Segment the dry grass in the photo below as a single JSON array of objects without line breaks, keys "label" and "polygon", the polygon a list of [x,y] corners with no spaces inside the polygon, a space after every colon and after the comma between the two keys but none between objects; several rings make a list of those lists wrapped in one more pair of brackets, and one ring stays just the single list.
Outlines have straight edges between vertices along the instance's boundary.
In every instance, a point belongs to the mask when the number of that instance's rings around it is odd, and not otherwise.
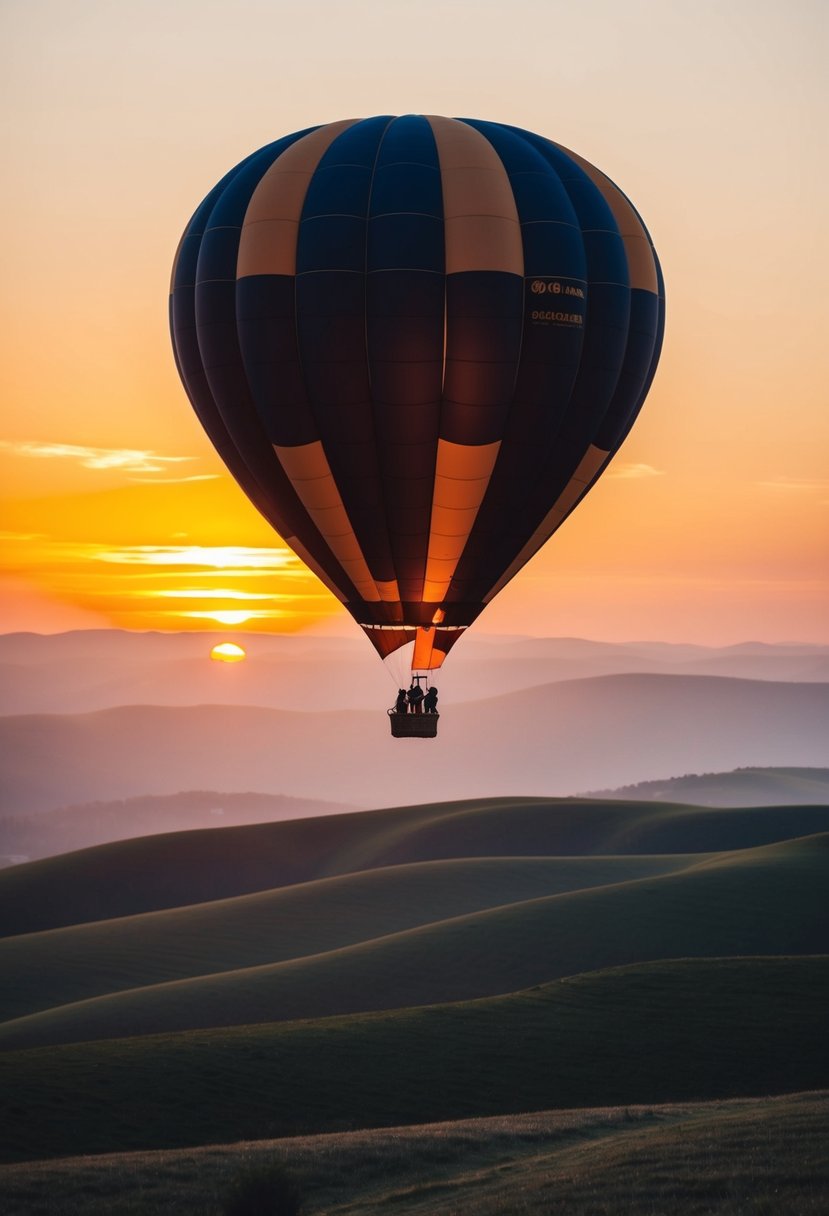
[{"label": "dry grass", "polygon": [[816,1216],[829,1208],[829,1164],[825,1151],[829,1119],[829,1092],[729,1102],[567,1111],[197,1149],[82,1158],[3,1167],[0,1176],[6,1216],[219,1216],[223,1192],[240,1169],[272,1162],[288,1167],[301,1184],[308,1216],[544,1216],[659,1216]]}]

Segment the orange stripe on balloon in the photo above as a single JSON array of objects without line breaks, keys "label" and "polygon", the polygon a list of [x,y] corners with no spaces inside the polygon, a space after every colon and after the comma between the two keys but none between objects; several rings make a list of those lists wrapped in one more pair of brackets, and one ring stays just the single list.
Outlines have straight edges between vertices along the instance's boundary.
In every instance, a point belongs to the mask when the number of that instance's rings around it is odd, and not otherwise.
[{"label": "orange stripe on balloon", "polygon": [[521,228],[515,201],[507,172],[495,149],[480,132],[458,120],[435,116],[426,116],[435,137],[441,171],[445,233],[445,274],[482,270],[510,272],[523,276],[524,268]]},{"label": "orange stripe on balloon", "polygon": [[295,275],[299,223],[310,181],[327,149],[341,133],[359,120],[343,120],[321,127],[298,140],[283,151],[264,174],[252,195],[243,222],[237,260],[237,278],[268,274]]}]

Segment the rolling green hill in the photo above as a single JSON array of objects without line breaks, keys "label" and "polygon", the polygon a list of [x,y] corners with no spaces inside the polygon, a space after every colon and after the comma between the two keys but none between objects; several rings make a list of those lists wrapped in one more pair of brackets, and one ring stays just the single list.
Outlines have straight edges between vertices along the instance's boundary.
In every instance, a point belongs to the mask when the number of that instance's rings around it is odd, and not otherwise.
[{"label": "rolling green hill", "polygon": [[670,872],[695,863],[696,855],[587,858],[479,858],[418,863],[349,874],[225,900],[0,939],[0,971],[5,981],[0,996],[0,1020],[107,993],[188,977],[262,965],[325,952],[471,912],[549,895]]},{"label": "rolling green hill", "polygon": [[828,1085],[829,1043],[824,1014],[829,1000],[829,957],[673,960],[587,974],[506,996],[456,1004],[320,1021],[216,1030],[6,1053],[0,1057],[0,1090],[7,1133],[0,1144],[5,1160],[200,1144],[564,1107],[645,1103],[776,1093]]},{"label": "rolling green hill", "polygon": [[370,868],[444,858],[485,857],[665,854],[747,848],[829,829],[829,806],[796,806],[726,809],[582,799],[501,798],[408,807],[239,827],[176,833],[113,843],[0,871],[0,935],[18,934],[209,901]]},{"label": "rolling green hill", "polygon": [[829,951],[829,834],[719,856],[670,874],[524,901],[460,916],[302,958],[124,991],[36,1013],[0,1024],[0,1044],[4,1049],[182,1030],[306,1018],[463,1000],[508,992],[592,969],[666,958],[823,953]]}]

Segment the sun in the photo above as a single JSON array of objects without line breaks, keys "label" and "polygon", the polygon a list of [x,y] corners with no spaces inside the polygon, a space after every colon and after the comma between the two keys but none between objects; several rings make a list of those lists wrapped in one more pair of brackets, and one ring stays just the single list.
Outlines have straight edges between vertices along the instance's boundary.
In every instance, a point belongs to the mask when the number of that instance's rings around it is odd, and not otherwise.
[{"label": "sun", "polygon": [[228,663],[238,662],[246,659],[246,653],[244,649],[236,643],[230,642],[224,642],[214,646],[210,652],[210,656],[212,660]]}]

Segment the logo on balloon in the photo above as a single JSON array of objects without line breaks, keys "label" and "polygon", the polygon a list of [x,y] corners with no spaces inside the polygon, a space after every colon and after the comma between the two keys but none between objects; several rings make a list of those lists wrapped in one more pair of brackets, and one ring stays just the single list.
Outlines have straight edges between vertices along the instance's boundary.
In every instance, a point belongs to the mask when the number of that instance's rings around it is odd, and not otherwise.
[{"label": "logo on balloon", "polygon": [[544,294],[547,290],[547,284],[541,280],[534,280],[531,285],[531,291],[535,294]]}]

